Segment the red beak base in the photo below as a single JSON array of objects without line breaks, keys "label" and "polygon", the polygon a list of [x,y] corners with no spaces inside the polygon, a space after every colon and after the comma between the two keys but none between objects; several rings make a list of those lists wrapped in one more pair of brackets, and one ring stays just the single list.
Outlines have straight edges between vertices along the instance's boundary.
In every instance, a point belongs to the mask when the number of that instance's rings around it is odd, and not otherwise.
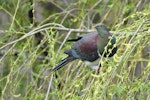
[{"label": "red beak base", "polygon": [[96,26],[93,26],[93,28],[96,28]]}]

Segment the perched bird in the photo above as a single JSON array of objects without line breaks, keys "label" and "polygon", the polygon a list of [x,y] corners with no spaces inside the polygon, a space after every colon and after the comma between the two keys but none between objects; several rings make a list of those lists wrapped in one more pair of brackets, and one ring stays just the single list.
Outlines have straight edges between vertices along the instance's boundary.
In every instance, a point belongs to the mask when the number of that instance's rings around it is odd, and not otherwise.
[{"label": "perched bird", "polygon": [[99,57],[100,59],[102,55],[105,57],[111,57],[116,53],[117,49],[118,48],[113,45],[116,43],[116,38],[110,34],[109,30],[107,28],[104,24],[100,23],[93,27],[95,27],[97,31],[94,31],[79,37],[76,39],[69,40],[69,41],[73,41],[75,42],[72,46],[70,50],[66,50],[65,52],[68,56],[59,63],[53,70],[54,71],[58,70],[59,69],[70,62],[76,59],[79,59],[85,62],[85,64],[91,67],[96,70],[97,69],[99,68],[98,64],[99,60]]}]

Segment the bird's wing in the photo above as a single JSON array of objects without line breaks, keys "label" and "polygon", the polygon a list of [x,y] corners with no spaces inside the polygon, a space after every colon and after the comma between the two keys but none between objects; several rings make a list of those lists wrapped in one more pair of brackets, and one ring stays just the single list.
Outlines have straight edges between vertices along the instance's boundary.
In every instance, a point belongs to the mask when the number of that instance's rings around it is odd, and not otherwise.
[{"label": "bird's wing", "polygon": [[75,39],[70,39],[66,41],[68,42],[75,42],[81,39],[83,37],[79,37]]},{"label": "bird's wing", "polygon": [[79,36],[77,37],[79,38],[74,39],[70,39],[66,41],[68,42],[75,42],[79,40],[80,40],[88,34],[83,34]]},{"label": "bird's wing", "polygon": [[78,59],[90,61],[93,61],[97,59],[98,57],[99,59],[99,56],[97,52],[97,45],[96,41],[97,43],[97,38],[98,34],[97,32],[94,32],[90,33],[86,35],[83,36],[82,39],[78,40],[75,44],[72,45],[72,47],[71,51],[67,51],[66,53],[73,56],[74,57]]}]

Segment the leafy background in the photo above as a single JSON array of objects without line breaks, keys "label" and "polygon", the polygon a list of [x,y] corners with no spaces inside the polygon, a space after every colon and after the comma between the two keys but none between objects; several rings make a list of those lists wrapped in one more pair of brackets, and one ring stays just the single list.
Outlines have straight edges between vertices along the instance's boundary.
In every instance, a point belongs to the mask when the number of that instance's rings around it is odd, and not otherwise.
[{"label": "leafy background", "polygon": [[[150,0],[0,0],[0,92],[1,100],[29,100],[27,99],[36,100],[60,100],[64,99],[71,100],[119,100],[150,100]],[[67,56],[63,52],[71,47],[72,43],[65,40],[74,38],[82,34],[86,34],[88,30],[92,30],[92,26],[100,22],[105,24],[117,38],[117,42],[118,50],[114,57],[110,59],[106,58],[104,60],[100,60],[102,66],[99,74],[94,73],[91,69],[86,66],[82,61],[78,60],[72,62],[56,72],[51,72],[51,69],[55,67],[61,60]]]}]

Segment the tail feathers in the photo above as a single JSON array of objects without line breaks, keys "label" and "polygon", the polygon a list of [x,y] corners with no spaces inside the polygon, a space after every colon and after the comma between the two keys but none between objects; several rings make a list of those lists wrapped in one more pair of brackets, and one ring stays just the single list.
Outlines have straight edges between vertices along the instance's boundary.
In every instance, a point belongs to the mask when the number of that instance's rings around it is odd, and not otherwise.
[{"label": "tail feathers", "polygon": [[59,69],[67,64],[72,61],[76,59],[76,58],[69,56],[68,57],[62,60],[53,70],[54,71],[59,70]]}]

